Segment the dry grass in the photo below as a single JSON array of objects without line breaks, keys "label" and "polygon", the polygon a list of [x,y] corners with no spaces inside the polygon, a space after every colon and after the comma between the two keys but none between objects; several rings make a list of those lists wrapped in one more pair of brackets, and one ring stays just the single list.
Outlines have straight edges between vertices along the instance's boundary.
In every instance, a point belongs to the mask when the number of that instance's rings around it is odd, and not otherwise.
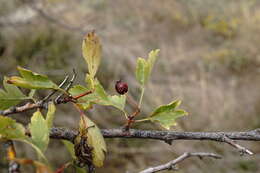
[{"label": "dry grass", "polygon": [[[189,112],[189,116],[179,121],[179,125],[172,130],[208,131],[233,130],[242,131],[260,127],[260,76],[260,53],[259,49],[260,41],[260,4],[257,0],[247,1],[243,0],[231,1],[192,0],[177,1],[163,0],[123,1],[119,0],[109,1],[101,0],[88,2],[67,0],[69,1],[48,1],[45,10],[50,14],[58,19],[74,26],[83,26],[82,29],[95,29],[102,39],[104,53],[101,68],[98,72],[98,76],[106,88],[113,94],[114,82],[121,77],[129,83],[131,93],[136,99],[138,95],[138,85],[134,78],[135,61],[138,56],[145,57],[151,49],[161,48],[160,58],[154,68],[153,75],[146,92],[143,107],[143,114],[147,114],[156,106],[167,103],[178,98],[183,100],[182,107]],[[5,51],[0,56],[1,75],[13,74],[15,65],[19,64],[40,72],[46,72],[58,81],[75,66],[79,74],[78,82],[83,81],[86,68],[80,53],[80,44],[82,37],[81,31],[69,31],[41,18],[36,16],[31,24],[15,27],[2,27],[0,33],[0,50],[3,46]],[[136,172],[149,166],[159,164],[167,161],[186,151],[211,151],[225,155],[224,160],[218,161],[192,159],[180,165],[180,172],[202,172],[227,173],[259,172],[260,150],[258,143],[244,143],[258,154],[250,158],[242,157],[232,148],[226,145],[207,142],[174,142],[172,147],[157,141],[123,140],[116,139],[107,141],[109,150],[105,167],[97,170],[97,172]],[[111,108],[98,107],[88,114],[104,128],[117,127],[123,124],[123,118],[120,113]],[[76,112],[65,106],[58,113],[55,124],[59,126],[76,127],[77,118]],[[61,165],[69,157],[55,140],[51,145],[47,155],[55,165]],[[137,128],[153,128],[157,129],[161,127],[144,124]],[[25,150],[20,154],[28,156],[32,151]],[[61,154],[57,157],[52,155],[54,150]],[[36,39],[45,40],[38,43]]]}]

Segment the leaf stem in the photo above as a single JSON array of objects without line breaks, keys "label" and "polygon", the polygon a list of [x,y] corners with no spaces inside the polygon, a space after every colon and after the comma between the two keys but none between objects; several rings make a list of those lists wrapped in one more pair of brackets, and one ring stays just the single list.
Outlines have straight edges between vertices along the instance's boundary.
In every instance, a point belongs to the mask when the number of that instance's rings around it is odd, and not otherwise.
[{"label": "leaf stem", "polygon": [[135,120],[135,122],[141,122],[148,121],[150,119],[147,118],[143,119]]}]

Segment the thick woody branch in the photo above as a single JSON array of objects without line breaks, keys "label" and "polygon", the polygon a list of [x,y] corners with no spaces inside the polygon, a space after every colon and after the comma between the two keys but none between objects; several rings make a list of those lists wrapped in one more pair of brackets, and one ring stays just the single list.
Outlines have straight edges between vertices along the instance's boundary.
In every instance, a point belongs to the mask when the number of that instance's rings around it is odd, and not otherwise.
[{"label": "thick woody branch", "polygon": [[188,158],[193,157],[199,157],[201,159],[205,157],[210,157],[215,159],[219,159],[223,158],[219,155],[212,153],[208,153],[200,152],[188,153],[188,152],[183,154],[174,160],[171,161],[165,164],[164,164],[154,167],[149,168],[144,170],[138,173],[153,173],[165,170],[171,170],[175,169],[176,164],[177,164],[183,161]]},{"label": "thick woody branch", "polygon": [[[166,142],[170,144],[173,140],[207,140],[227,143],[228,144],[238,149],[241,153],[250,154],[250,155],[254,153],[242,146],[241,146],[233,141],[234,140],[256,141],[260,141],[260,129],[257,129],[245,132],[185,132],[165,131],[145,130],[129,129],[129,131],[125,131],[124,129],[101,129],[102,133],[105,138],[133,138],[148,139],[161,140]],[[64,139],[73,142],[78,132],[77,131],[71,130],[64,128],[52,128],[51,130],[50,137],[56,139]]]}]

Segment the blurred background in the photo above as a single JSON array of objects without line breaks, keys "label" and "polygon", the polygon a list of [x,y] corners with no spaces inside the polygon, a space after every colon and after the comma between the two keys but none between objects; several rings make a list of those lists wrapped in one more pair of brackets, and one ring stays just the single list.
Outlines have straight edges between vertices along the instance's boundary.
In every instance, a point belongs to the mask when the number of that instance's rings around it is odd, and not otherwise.
[{"label": "blurred background", "polygon": [[[182,106],[190,115],[178,120],[178,126],[171,129],[178,131],[245,131],[260,128],[260,0],[184,0],[180,1],[170,0],[144,0],[140,1],[104,0],[87,1],[81,0],[39,0],[35,1],[21,0],[0,0],[0,78],[2,82],[3,77],[17,74],[16,66],[19,65],[40,73],[46,74],[57,83],[61,82],[67,74],[72,74],[72,68],[76,69],[78,76],[75,83],[84,84],[84,79],[87,67],[81,54],[81,44],[83,36],[91,30],[95,30],[101,40],[103,48],[103,59],[97,75],[100,81],[110,94],[115,94],[114,85],[118,78],[128,82],[131,94],[135,99],[139,98],[140,90],[134,74],[137,57],[146,57],[151,49],[161,48],[160,56],[154,68],[151,79],[146,90],[142,110],[142,115],[146,115],[159,105],[166,104],[175,99],[182,99]],[[159,165],[175,158],[185,152],[196,152],[201,151],[218,153],[225,157],[221,160],[212,160],[208,159],[200,160],[196,158],[187,160],[179,165],[179,173],[209,172],[220,173],[255,173],[260,171],[260,142],[240,142],[257,154],[250,157],[245,156],[240,157],[238,151],[226,144],[203,141],[176,141],[170,146],[163,142],[150,140],[126,139],[107,139],[108,153],[104,168],[97,169],[97,173],[105,172],[114,173],[123,172],[134,173],[151,166]],[[106,108],[97,106],[87,114],[102,128],[114,128],[122,126],[125,120],[121,113],[113,108]],[[60,105],[58,109],[54,125],[76,129],[79,116],[71,105]],[[47,156],[56,169],[71,158],[59,140],[51,140]],[[35,158],[35,153],[30,147],[21,143],[16,143],[19,157]],[[32,113],[27,113],[12,116],[22,123],[27,124]],[[163,130],[160,126],[148,123],[133,126],[142,129],[152,129]],[[7,172],[6,160],[1,149],[0,172]],[[30,166],[22,166],[24,172],[34,172]],[[39,92],[39,99],[49,93]],[[71,168],[66,172],[74,172]]]}]

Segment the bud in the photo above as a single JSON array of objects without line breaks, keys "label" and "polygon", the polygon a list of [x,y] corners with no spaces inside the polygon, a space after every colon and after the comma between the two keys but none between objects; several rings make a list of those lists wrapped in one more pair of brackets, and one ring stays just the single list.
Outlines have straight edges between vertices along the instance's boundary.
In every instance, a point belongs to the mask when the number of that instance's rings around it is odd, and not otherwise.
[{"label": "bud", "polygon": [[123,94],[127,93],[128,89],[128,84],[124,82],[123,82],[120,80],[116,82],[115,88],[117,92],[121,95],[125,95]]}]

